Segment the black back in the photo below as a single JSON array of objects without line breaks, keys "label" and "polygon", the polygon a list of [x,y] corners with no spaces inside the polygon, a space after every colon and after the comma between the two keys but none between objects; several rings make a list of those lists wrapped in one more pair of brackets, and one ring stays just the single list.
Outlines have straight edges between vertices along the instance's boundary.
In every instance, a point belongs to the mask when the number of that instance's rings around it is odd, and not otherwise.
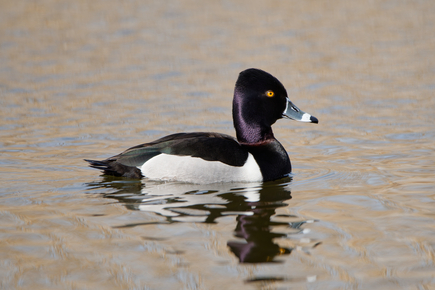
[{"label": "black back", "polygon": [[169,135],[152,142],[139,145],[133,147],[116,156],[109,158],[125,165],[130,166],[140,166],[153,157],[159,154],[164,153],[173,155],[199,157],[207,161],[219,161],[231,166],[243,166],[248,156],[248,152],[242,149],[241,145],[232,137],[228,135],[216,133],[198,132],[192,133],[180,133]]}]

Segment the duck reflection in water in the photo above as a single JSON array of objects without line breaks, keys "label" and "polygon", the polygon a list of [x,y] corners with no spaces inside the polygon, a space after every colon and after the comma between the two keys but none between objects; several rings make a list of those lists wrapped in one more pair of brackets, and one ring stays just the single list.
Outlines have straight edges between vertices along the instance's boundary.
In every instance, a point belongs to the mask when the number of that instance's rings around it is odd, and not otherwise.
[{"label": "duck reflection in water", "polygon": [[286,226],[291,224],[283,222],[276,222],[271,220],[271,217],[274,216],[278,207],[283,207],[289,205],[283,201],[291,199],[291,193],[283,186],[265,186],[258,191],[258,200],[251,200],[247,197],[243,202],[239,202],[240,210],[247,212],[252,212],[252,215],[237,215],[237,225],[235,231],[235,237],[244,239],[246,241],[229,241],[227,244],[231,250],[238,258],[241,263],[249,263],[272,262],[275,257],[279,255],[289,255],[293,249],[281,247],[273,241],[274,239],[287,237],[287,233],[275,233],[270,230],[276,226]]},{"label": "duck reflection in water", "polygon": [[[292,198],[289,188],[290,177],[278,181],[254,184],[219,184],[201,185],[172,183],[159,184],[155,186],[146,187],[139,181],[116,179],[112,177],[106,177],[102,182],[88,184],[88,189],[100,193],[102,188],[111,188],[112,193],[104,193],[104,197],[117,199],[129,209],[155,212],[167,218],[165,222],[138,223],[125,225],[120,227],[131,227],[157,223],[164,224],[179,222],[191,222],[218,223],[220,217],[232,215],[236,215],[237,224],[234,233],[237,240],[227,242],[228,247],[241,263],[252,263],[279,262],[274,259],[278,256],[290,254],[294,250],[290,247],[280,247],[275,240],[288,238],[290,234],[299,234],[303,230],[299,228],[307,221],[302,221],[295,216],[287,215],[276,215],[276,210],[281,207],[288,206],[287,202]],[[278,227],[284,232],[275,232]]]}]

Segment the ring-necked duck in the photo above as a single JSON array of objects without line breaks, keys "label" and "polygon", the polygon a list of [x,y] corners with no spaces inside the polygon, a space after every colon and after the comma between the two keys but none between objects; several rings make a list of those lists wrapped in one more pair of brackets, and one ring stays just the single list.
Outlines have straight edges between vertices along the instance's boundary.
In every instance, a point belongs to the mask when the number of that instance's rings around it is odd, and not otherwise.
[{"label": "ring-necked duck", "polygon": [[101,161],[87,160],[93,168],[103,170],[104,174],[132,178],[140,178],[145,177],[156,180],[172,180],[196,183],[269,181],[287,176],[291,171],[291,164],[287,153],[284,148],[274,137],[271,126],[279,119],[283,117],[304,122],[319,123],[316,118],[298,109],[288,98],[286,90],[279,80],[265,71],[251,68],[241,72],[235,85],[233,104],[233,119],[237,140],[226,134],[201,132],[172,134],[152,142],[135,146],[117,155]]}]

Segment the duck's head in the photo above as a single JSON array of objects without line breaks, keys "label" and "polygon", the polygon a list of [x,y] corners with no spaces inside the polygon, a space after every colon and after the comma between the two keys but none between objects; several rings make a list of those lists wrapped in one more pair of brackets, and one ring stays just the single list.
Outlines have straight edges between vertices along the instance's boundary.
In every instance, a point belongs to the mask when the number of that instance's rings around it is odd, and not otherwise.
[{"label": "duck's head", "polygon": [[280,118],[287,118],[298,121],[312,123],[319,123],[316,118],[302,111],[293,104],[289,99],[286,90],[279,80],[267,72],[257,69],[252,68],[242,71],[239,76],[235,86],[233,105],[233,118],[238,140],[244,143],[257,143],[273,137],[271,126]]}]

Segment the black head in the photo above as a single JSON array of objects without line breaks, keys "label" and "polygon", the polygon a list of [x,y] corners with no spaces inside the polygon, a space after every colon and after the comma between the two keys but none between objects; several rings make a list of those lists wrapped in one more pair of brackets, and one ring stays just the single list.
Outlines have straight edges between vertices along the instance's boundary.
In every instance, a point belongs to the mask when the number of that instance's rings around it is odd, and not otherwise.
[{"label": "black head", "polygon": [[233,105],[233,110],[237,108],[241,111],[243,119],[249,123],[262,123],[263,125],[270,126],[275,123],[277,119],[282,118],[282,114],[286,106],[287,93],[280,81],[270,74],[264,71],[257,69],[248,69],[241,72],[235,86]]},{"label": "black head", "polygon": [[238,140],[244,143],[257,143],[273,137],[271,126],[279,119],[285,117],[300,121],[317,123],[317,119],[299,110],[288,98],[286,90],[279,80],[267,72],[257,69],[252,68],[241,72],[236,83],[235,87],[233,103],[233,118]]}]

